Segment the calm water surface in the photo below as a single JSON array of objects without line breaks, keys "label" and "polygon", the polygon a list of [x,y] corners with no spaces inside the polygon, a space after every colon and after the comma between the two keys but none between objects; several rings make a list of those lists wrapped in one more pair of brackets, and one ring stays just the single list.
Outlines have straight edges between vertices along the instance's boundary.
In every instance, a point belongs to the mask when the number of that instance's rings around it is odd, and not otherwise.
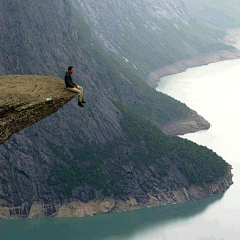
[{"label": "calm water surface", "polygon": [[185,103],[190,107],[194,109],[212,124],[210,130],[185,135],[184,137],[211,149],[221,156],[229,163],[233,166],[234,179],[234,183],[226,193],[210,198],[195,202],[183,203],[178,205],[149,208],[128,212],[107,214],[83,218],[61,219],[51,218],[33,219],[11,220],[0,220],[0,240],[31,240],[59,240],[63,239],[72,240],[144,240],[142,239],[152,240],[240,240],[240,143],[239,139],[240,133],[240,60],[233,60],[216,63],[201,67],[189,69],[186,72],[162,78],[157,89]]}]

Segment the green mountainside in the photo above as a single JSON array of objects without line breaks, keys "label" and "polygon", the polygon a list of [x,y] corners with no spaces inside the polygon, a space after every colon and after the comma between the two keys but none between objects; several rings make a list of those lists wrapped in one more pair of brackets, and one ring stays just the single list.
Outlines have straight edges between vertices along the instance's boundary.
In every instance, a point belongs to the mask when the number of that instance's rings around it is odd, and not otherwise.
[{"label": "green mountainside", "polygon": [[[48,143],[52,152],[58,157],[58,161],[54,161],[54,168],[52,168],[48,183],[61,196],[71,198],[77,198],[74,194],[74,189],[79,188],[86,193],[81,198],[82,201],[88,201],[96,198],[100,196],[105,197],[123,198],[127,199],[129,195],[136,197],[141,191],[141,195],[146,198],[145,190],[149,193],[154,193],[153,182],[157,182],[158,187],[165,186],[170,190],[174,190],[181,186],[193,184],[199,184],[212,183],[221,177],[227,174],[228,168],[228,164],[220,157],[205,147],[201,147],[190,141],[184,140],[177,137],[169,137],[162,133],[154,126],[125,107],[119,106],[123,114],[123,118],[120,122],[122,128],[125,134],[124,138],[110,143],[104,146],[93,145],[87,149],[82,150],[70,149],[74,157],[70,159],[61,148]],[[173,179],[169,179],[169,173],[173,168],[175,164],[180,170],[185,179],[177,182]],[[127,177],[129,174],[133,176],[135,183]],[[95,190],[98,190],[97,196]],[[89,191],[92,194],[88,195]]]},{"label": "green mountainside", "polygon": [[[225,191],[232,182],[228,164],[221,158],[211,151],[186,140],[165,135],[161,130],[162,126],[173,121],[177,122],[191,115],[192,111],[185,105],[164,94],[156,92],[145,83],[144,75],[137,71],[133,71],[133,67],[121,59],[118,54],[107,53],[92,34],[92,30],[86,22],[82,11],[69,1],[51,0],[43,4],[36,1],[27,1],[14,0],[9,3],[0,2],[0,12],[3,32],[0,47],[1,54],[0,75],[17,74],[25,75],[29,74],[63,76],[67,66],[73,65],[75,69],[74,80],[84,88],[84,96],[87,102],[84,109],[79,109],[75,100],[67,104],[55,114],[16,134],[8,141],[0,147],[0,217],[25,217],[29,215],[34,203],[39,202],[48,209],[35,216],[55,216],[60,206],[75,200],[86,202],[93,200],[103,201],[106,197],[116,200],[134,198],[139,205],[148,203],[153,195],[158,200],[158,204],[175,203],[182,201],[194,200]],[[143,66],[143,73],[147,71],[150,65],[144,63],[143,58],[145,52],[137,51],[138,43],[134,52],[140,54],[138,67]],[[196,185],[202,187],[200,195],[190,195],[190,189]],[[184,37],[181,33],[174,33],[169,30],[169,38]],[[168,49],[168,44],[162,43],[159,49],[164,49],[168,52],[175,52],[175,49]],[[175,199],[172,194],[183,190],[182,198]],[[167,194],[169,199],[160,198],[160,194]],[[172,63],[166,57],[162,64]],[[152,52],[154,48],[146,50],[146,54]],[[192,45],[198,48],[198,44],[193,41]],[[185,52],[180,49],[176,53]],[[214,192],[211,184],[215,184]],[[189,194],[184,193],[189,190]]]}]

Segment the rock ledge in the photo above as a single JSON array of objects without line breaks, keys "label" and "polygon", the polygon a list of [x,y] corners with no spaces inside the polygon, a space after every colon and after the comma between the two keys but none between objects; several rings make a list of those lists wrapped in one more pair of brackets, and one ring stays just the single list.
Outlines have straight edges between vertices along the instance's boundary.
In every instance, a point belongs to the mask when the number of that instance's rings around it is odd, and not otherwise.
[{"label": "rock ledge", "polygon": [[7,140],[15,133],[29,126],[50,115],[58,110],[75,96],[75,94],[70,92],[65,89],[64,81],[59,78],[46,76],[34,75],[7,75],[5,76],[0,76],[0,144],[4,143]]}]

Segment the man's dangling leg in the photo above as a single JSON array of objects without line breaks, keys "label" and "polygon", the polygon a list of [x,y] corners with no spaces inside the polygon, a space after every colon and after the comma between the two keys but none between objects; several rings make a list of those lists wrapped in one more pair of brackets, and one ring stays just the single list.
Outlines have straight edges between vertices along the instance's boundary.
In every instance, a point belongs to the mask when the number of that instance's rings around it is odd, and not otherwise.
[{"label": "man's dangling leg", "polygon": [[78,106],[83,107],[85,106],[82,104],[82,90],[77,88],[66,88],[67,90],[72,92],[77,93],[78,97]]},{"label": "man's dangling leg", "polygon": [[83,88],[81,86],[77,86],[77,89],[81,91],[81,101],[82,103],[86,103],[83,98]]}]

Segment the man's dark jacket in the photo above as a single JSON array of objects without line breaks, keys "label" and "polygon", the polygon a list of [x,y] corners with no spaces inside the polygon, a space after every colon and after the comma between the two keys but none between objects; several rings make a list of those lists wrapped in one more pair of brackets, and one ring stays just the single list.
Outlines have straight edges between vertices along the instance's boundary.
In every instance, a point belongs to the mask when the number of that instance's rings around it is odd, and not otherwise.
[{"label": "man's dark jacket", "polygon": [[71,74],[68,72],[66,72],[65,75],[65,81],[66,87],[74,88],[75,84],[76,85],[72,80]]}]

